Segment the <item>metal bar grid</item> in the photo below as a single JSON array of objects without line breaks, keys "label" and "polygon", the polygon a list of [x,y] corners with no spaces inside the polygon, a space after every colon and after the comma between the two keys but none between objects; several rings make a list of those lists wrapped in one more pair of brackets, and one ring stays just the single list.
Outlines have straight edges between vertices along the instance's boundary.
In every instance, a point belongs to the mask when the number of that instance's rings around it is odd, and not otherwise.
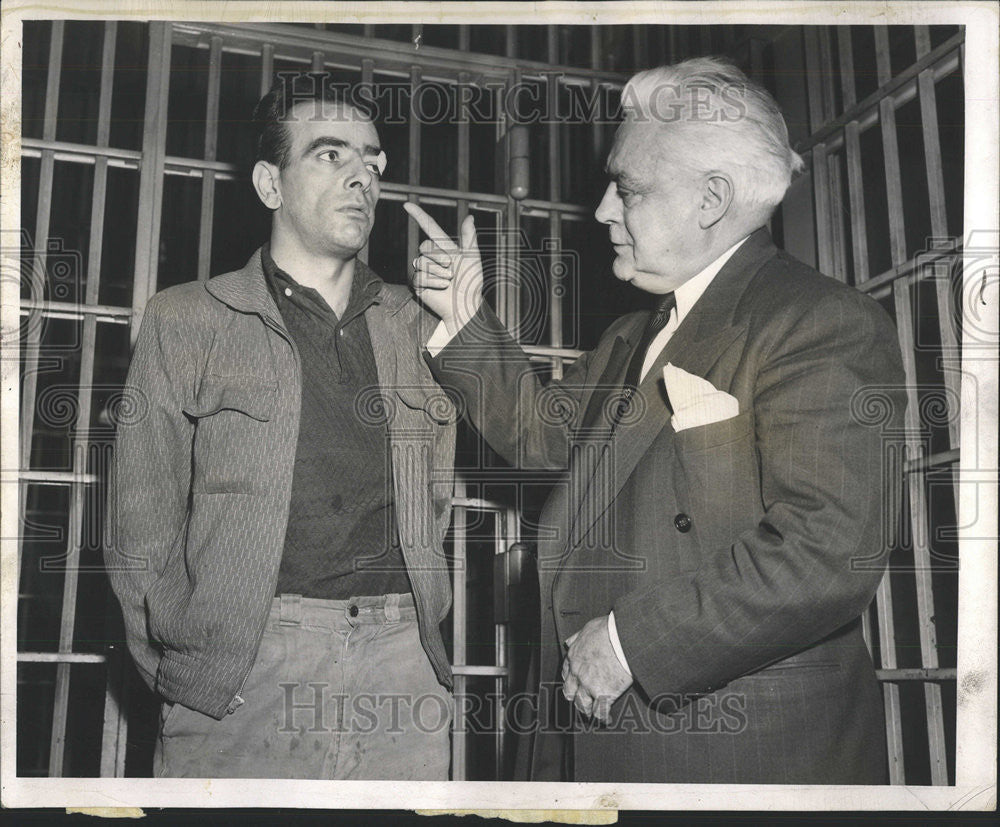
[{"label": "metal bar grid", "polygon": [[22,140],[22,156],[27,157],[43,157],[44,152],[49,151],[53,153],[55,160],[92,164],[96,163],[96,158],[105,157],[109,159],[109,165],[125,168],[138,169],[142,156],[140,151],[114,147],[105,147],[54,140],[25,137]]},{"label": "metal bar grid", "polygon": [[[467,511],[468,506],[463,502],[466,492],[466,483],[456,474],[452,507],[452,551],[454,560],[452,574],[453,603],[452,608],[452,631],[453,651],[452,656],[453,676],[453,693],[456,712],[454,724],[458,723],[459,711],[465,709],[463,700],[467,692],[467,672],[463,671],[467,655],[467,635],[465,621],[468,609],[466,596],[467,578],[467,545],[466,541]],[[453,724],[452,741],[452,780],[466,780],[466,734],[464,728],[458,729]]]},{"label": "metal bar grid", "polygon": [[869,268],[866,213],[865,209],[859,133],[857,122],[850,122],[845,129],[845,146],[848,176],[848,191],[849,195],[854,282],[856,286],[868,279]]},{"label": "metal bar grid", "polygon": [[[838,155],[827,155],[825,159],[828,179],[828,218],[830,225],[830,243],[832,258],[831,267],[829,273],[842,281],[847,281],[847,273],[845,263],[845,248],[842,199],[843,184]],[[834,83],[834,76],[830,27],[821,27],[818,31],[820,78],[822,85],[821,98],[824,124],[836,117],[837,111]]]},{"label": "metal bar grid", "polygon": [[[842,203],[838,185],[839,168],[830,163],[833,152],[843,147],[846,161],[854,283],[860,290],[876,297],[892,293],[908,386],[907,449],[903,464],[909,496],[922,667],[902,670],[897,665],[891,575],[882,579],[875,602],[882,667],[877,671],[885,696],[890,782],[906,783],[899,682],[916,680],[923,683],[931,774],[933,784],[948,784],[940,681],[954,680],[954,670],[938,668],[931,573],[931,552],[928,541],[929,509],[926,492],[927,470],[958,461],[957,426],[950,427],[950,450],[928,456],[921,439],[911,292],[919,280],[939,274],[931,264],[946,265],[960,253],[960,242],[940,243],[937,248],[907,260],[904,208],[899,150],[895,125],[896,109],[920,94],[925,156],[931,200],[932,232],[937,239],[945,238],[944,192],[934,82],[957,68],[961,35],[931,51],[927,31],[916,30],[917,63],[895,77],[890,74],[888,29],[875,27],[879,90],[858,105],[854,85],[854,62],[849,30],[838,31],[838,49],[844,114],[834,118],[832,84],[819,78],[833,79],[825,60],[832,57],[822,31],[804,33],[811,137],[800,143],[800,152],[811,148],[819,267],[843,278],[843,258],[838,256],[844,226],[836,219]],[[878,123],[881,127],[890,233],[891,269],[873,277],[869,272],[866,221],[860,151],[860,132]],[[950,279],[935,277],[943,350],[955,356],[960,352],[952,323]],[[957,372],[945,370],[949,399],[957,399]],[[862,619],[865,638],[871,648],[872,624],[867,611]]]},{"label": "metal bar grid", "polygon": [[[420,182],[421,137],[420,120],[416,114],[417,89],[421,81],[421,68],[414,64],[410,69],[410,87],[408,135],[409,162],[408,169],[408,184],[411,189],[407,200],[415,204],[418,200],[415,194]],[[407,261],[413,261],[417,256],[419,240],[419,229],[414,221],[410,220],[406,222],[407,232]]]},{"label": "metal bar grid", "polygon": [[273,45],[269,43],[264,43],[260,49],[261,67],[259,92],[261,97],[267,93],[272,85],[274,72],[274,49]]},{"label": "metal bar grid", "polygon": [[[922,666],[931,669],[938,668],[937,643],[932,576],[932,558],[929,536],[930,525],[926,470],[916,466],[905,476],[908,488],[916,593],[916,601]],[[910,285],[901,279],[893,283],[896,322],[903,359],[908,401],[905,417],[907,457],[913,460],[920,460],[925,453],[920,420],[915,351],[916,347]],[[948,784],[941,688],[936,682],[926,682],[924,686],[927,731],[932,783],[936,785]]]},{"label": "metal bar grid", "polygon": [[[212,163],[216,158],[218,134],[218,116],[221,79],[222,41],[221,37],[213,36],[210,45],[205,124],[204,159]],[[210,277],[215,194],[215,170],[205,169],[202,176],[197,274],[198,281],[205,281]]]},{"label": "metal bar grid", "polygon": [[[93,165],[96,157],[108,156],[110,167],[140,169],[140,153],[127,150],[97,148],[87,145],[62,142],[46,142],[42,140],[26,138],[24,142],[25,157],[38,157],[54,146],[60,148],[55,154],[56,160]],[[382,195],[391,200],[394,194],[418,194],[425,202],[453,206],[463,201],[478,204],[505,205],[508,197],[501,194],[390,182],[382,182]],[[201,177],[209,170],[214,172],[216,181],[239,180],[240,168],[233,163],[166,155],[163,160],[164,174],[191,177]],[[592,213],[590,207],[563,201],[526,198],[522,203],[522,216],[545,217],[554,209],[570,220],[588,220]]]},{"label": "metal bar grid", "polygon": [[[833,232],[831,216],[832,211],[827,146],[823,143],[817,143],[811,147],[812,186],[816,219],[816,234],[818,261],[818,269],[828,273],[833,271]],[[820,51],[817,31],[807,28],[803,35],[807,70],[808,105],[810,129],[815,131],[821,128],[827,108],[824,99],[824,90],[821,79],[819,59]]]},{"label": "metal bar grid", "polygon": [[[933,72],[925,69],[918,76],[918,83],[932,234],[937,239],[945,239],[948,233],[942,157],[935,85]],[[941,339],[943,379],[949,402],[960,399],[960,345],[953,321],[956,317],[950,280],[940,278],[935,281],[939,329]],[[916,56],[921,58],[930,52],[930,38],[928,26],[917,26],[915,32]],[[951,415],[948,422],[950,446],[958,447],[960,418],[956,415]],[[955,481],[955,502],[958,502],[957,475]]]},{"label": "metal bar grid", "polygon": [[503,623],[494,626],[494,666],[468,665],[468,638],[466,624],[469,609],[466,590],[468,585],[468,518],[470,510],[494,515],[493,542],[495,554],[500,554],[519,536],[516,511],[501,504],[479,497],[467,496],[467,482],[463,475],[457,473],[452,503],[453,512],[452,531],[453,566],[452,571],[453,600],[452,625],[453,651],[452,655],[453,691],[457,713],[453,722],[452,741],[452,780],[465,780],[467,775],[466,767],[468,755],[467,730],[460,719],[468,689],[467,682],[468,677],[493,677],[496,694],[500,700],[494,749],[497,771],[501,770],[505,739],[503,720],[503,701],[505,684],[509,671],[507,660],[507,630]]},{"label": "metal bar grid", "polygon": [[[502,240],[500,255],[501,261],[498,272],[512,274],[497,285],[498,316],[510,330],[517,330],[521,320],[521,286],[518,279],[520,272],[519,265],[522,253],[520,246],[520,203],[510,195],[509,179],[505,191],[505,211],[500,236]],[[513,111],[503,111],[503,121],[497,124],[497,139],[502,142],[504,154],[504,168],[509,170],[511,146],[510,130],[518,125]],[[518,88],[522,80],[520,69],[513,68],[507,78],[508,88]],[[510,103],[509,95],[504,98]]]},{"label": "metal bar grid", "polygon": [[[30,326],[22,347],[22,358],[24,362],[21,400],[19,440],[21,470],[30,468],[32,439],[37,391],[37,380],[40,369],[40,349],[43,326],[36,324]],[[47,254],[48,250],[54,173],[54,152],[44,152],[41,157],[33,255],[33,278],[40,280],[44,292],[48,292]],[[43,139],[54,140],[56,133],[60,79],[65,28],[64,21],[52,21],[50,33],[43,129]],[[50,736],[50,773],[55,762],[51,753],[64,736],[56,738],[57,732],[64,733],[66,724],[57,730],[57,708],[53,707],[53,727]],[[26,517],[28,487],[23,479],[19,487],[19,524],[23,527]],[[24,544],[23,528],[18,533],[17,582],[20,589]],[[59,774],[61,774],[62,756],[60,751],[58,763]]]},{"label": "metal bar grid", "polygon": [[[362,78],[362,84],[370,86],[373,82],[374,70],[374,62],[370,59],[364,59],[361,66]],[[368,264],[369,258],[369,247],[367,242],[359,253],[358,258],[363,264]]]},{"label": "metal bar grid", "polygon": [[[902,727],[901,710],[898,684],[894,682],[887,682],[882,685],[886,717],[886,728],[889,776],[890,784],[905,784],[905,772]],[[888,573],[881,580],[875,600],[878,623],[879,648],[882,670],[894,670],[898,668],[896,655],[895,626],[892,610],[892,596],[891,579]]]},{"label": "metal bar grid", "polygon": [[101,321],[128,324],[133,309],[106,305],[82,305],[72,302],[51,302],[22,299],[20,303],[20,315],[31,315],[37,313],[48,318],[80,319],[92,316]]},{"label": "metal bar grid", "polygon": [[[459,86],[458,93],[459,113],[457,128],[457,161],[456,184],[459,192],[468,192],[470,188],[470,170],[471,160],[470,137],[470,120],[468,108],[468,101],[463,93],[463,88],[470,84],[470,77],[468,73],[462,71],[459,75]],[[469,212],[469,200],[465,198],[456,199],[456,221],[455,234],[459,237],[461,226]],[[468,27],[464,27],[466,31],[468,36]]]},{"label": "metal bar grid", "polygon": [[18,652],[16,657],[17,663],[38,663],[97,664],[104,663],[108,660],[105,655],[96,653],[71,653],[49,652]]},{"label": "metal bar grid", "polygon": [[[65,566],[58,647],[58,654],[64,655],[72,652],[76,617],[75,610],[79,581],[79,557],[82,542],[85,486],[75,481],[71,490],[68,538],[63,562]],[[77,424],[72,447],[73,476],[78,479],[87,472],[90,445],[89,424],[91,419],[92,399],[90,388],[93,382],[96,345],[97,318],[92,314],[84,315],[81,345],[81,364],[77,390],[78,400]],[[85,300],[86,306],[98,302],[103,243],[108,157],[98,157],[95,162]],[[70,663],[62,659],[57,665],[50,750],[49,777],[62,776],[69,706]],[[117,23],[111,22],[104,25],[97,131],[97,146],[107,146],[110,134],[111,101],[117,28]]]},{"label": "metal bar grid", "polygon": [[[839,147],[840,133],[845,125],[852,121],[857,121],[862,132],[878,121],[879,110],[883,100],[891,100],[894,108],[898,108],[917,95],[916,77],[924,70],[932,69],[935,82],[961,69],[960,53],[964,43],[964,32],[959,32],[919,59],[912,65],[895,76],[880,84],[879,88],[836,118],[825,124],[796,146],[798,153],[804,153],[817,143],[826,142],[829,150]],[[807,47],[807,59],[810,51]]]},{"label": "metal bar grid", "polygon": [[[885,98],[878,105],[881,124],[888,204],[891,261],[893,265],[897,265],[906,259],[906,242],[904,224],[902,185],[898,143],[896,129],[895,108],[889,99]],[[891,76],[889,61],[889,43],[887,26],[877,26],[875,30],[876,54],[877,70],[880,83],[885,84]]]},{"label": "metal bar grid", "polygon": [[[41,325],[31,325],[23,345],[24,375],[21,393],[20,450],[20,467],[25,469],[29,468],[40,355]],[[54,152],[43,152],[40,165],[38,198],[35,220],[35,238],[33,242],[33,278],[41,280],[39,292],[47,292],[47,258],[54,172]],[[43,139],[53,141],[56,134],[60,79],[65,25],[63,21],[52,21],[50,41],[43,128]],[[19,512],[23,517],[26,507],[26,489],[21,487]],[[20,562],[23,552],[23,536],[19,536],[18,557]]]},{"label": "metal bar grid", "polygon": [[538,79],[554,71],[563,73],[568,84],[585,84],[596,78],[620,89],[626,79],[621,73],[507,57],[421,45],[420,50],[414,50],[413,43],[371,38],[327,30],[310,30],[282,24],[241,24],[177,22],[173,24],[175,42],[197,48],[208,48],[211,36],[221,36],[226,44],[226,51],[256,56],[260,54],[261,44],[268,43],[273,46],[275,59],[309,63],[315,51],[334,53],[337,60],[327,60],[326,65],[358,70],[361,59],[370,58],[374,49],[378,52],[379,71],[390,76],[408,78],[414,66],[423,70],[423,78],[438,81],[454,80],[460,72],[468,72],[485,80],[503,80],[512,69],[519,69],[530,79]]},{"label": "metal bar grid", "polygon": [[[549,344],[555,348],[560,348],[563,341],[564,290],[559,283],[559,273],[556,269],[557,255],[553,255],[550,265],[549,278],[550,325],[549,334]],[[559,125],[553,119],[546,125],[548,184],[548,201],[557,202],[561,199],[562,182],[561,178],[560,133]],[[556,210],[548,212],[549,226],[549,236],[556,245],[556,251],[562,251],[562,214]],[[549,63],[558,63],[558,44],[554,28],[550,26],[547,46]],[[557,111],[559,89],[557,85],[550,83],[547,87],[547,104],[549,111]],[[552,378],[557,380],[563,378],[563,359],[552,359]],[[634,27],[638,30],[645,32],[645,27]],[[647,41],[642,37],[641,41],[644,45]],[[528,214],[522,210],[522,215]]]},{"label": "metal bar grid", "polygon": [[137,226],[131,343],[134,347],[146,302],[155,291],[158,265],[160,230],[163,194],[163,174],[166,140],[166,110],[170,77],[172,24],[161,22],[151,22],[149,30],[149,51],[145,114],[139,189],[139,218]]}]

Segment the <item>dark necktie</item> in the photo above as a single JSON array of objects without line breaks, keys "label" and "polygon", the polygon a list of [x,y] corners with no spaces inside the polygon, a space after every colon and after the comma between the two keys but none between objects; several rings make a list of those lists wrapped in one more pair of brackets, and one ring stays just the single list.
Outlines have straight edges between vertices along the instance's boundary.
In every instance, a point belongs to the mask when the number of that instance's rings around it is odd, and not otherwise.
[{"label": "dark necktie", "polygon": [[617,405],[613,408],[612,435],[628,409],[633,395],[640,382],[640,375],[647,351],[652,341],[660,331],[664,329],[676,304],[674,293],[670,292],[662,296],[654,308],[628,366],[621,395]]},{"label": "dark necktie", "polygon": [[670,318],[671,313],[676,306],[675,293],[671,292],[662,296],[653,310],[642,336],[629,364],[624,381],[624,388],[634,388],[639,385],[641,372],[648,348],[658,333],[663,330]]}]

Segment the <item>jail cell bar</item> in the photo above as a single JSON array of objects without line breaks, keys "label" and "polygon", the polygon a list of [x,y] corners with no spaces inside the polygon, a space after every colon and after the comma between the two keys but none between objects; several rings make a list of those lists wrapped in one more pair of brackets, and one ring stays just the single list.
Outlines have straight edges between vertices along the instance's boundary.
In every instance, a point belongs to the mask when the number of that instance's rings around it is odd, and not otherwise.
[{"label": "jail cell bar", "polygon": [[[881,668],[876,671],[884,690],[890,783],[906,783],[899,682],[916,680],[923,684],[931,782],[936,785],[948,784],[941,682],[956,680],[956,669],[939,667],[934,607],[927,472],[956,465],[959,460],[958,417],[960,347],[953,322],[955,309],[949,280],[940,278],[940,265],[950,265],[961,253],[961,244],[947,239],[941,147],[936,102],[936,84],[961,68],[962,32],[931,49],[928,28],[920,25],[913,30],[917,61],[894,76],[891,71],[888,27],[874,29],[878,88],[861,102],[856,101],[855,66],[849,27],[836,28],[838,67],[834,69],[830,27],[804,30],[811,136],[796,149],[810,155],[819,269],[848,282],[847,261],[853,263],[854,287],[876,298],[892,297],[903,362],[908,400],[905,424],[905,459],[903,465],[910,512],[902,517],[910,522],[921,668],[898,668],[893,599],[889,573],[882,580],[875,599]],[[922,438],[912,295],[920,281],[934,276],[946,403],[949,450],[928,455]],[[915,97],[919,97],[930,212],[930,234],[939,241],[935,248],[908,259],[896,111]],[[880,274],[870,272],[861,160],[860,137],[867,129],[881,127],[892,268]],[[851,249],[846,249],[840,167],[834,156],[841,151],[846,159]],[[837,113],[832,80],[839,69],[843,112]],[[871,617],[867,612],[863,622],[866,641],[872,646]]]},{"label": "jail cell bar", "polygon": [[470,513],[492,514],[494,518],[493,545],[495,554],[501,554],[520,539],[520,525],[516,509],[501,503],[467,495],[467,481],[459,474],[456,480],[453,501],[452,535],[453,563],[452,575],[453,601],[452,623],[454,698],[456,717],[453,725],[451,775],[452,780],[467,780],[469,730],[459,718],[465,708],[464,699],[468,694],[468,678],[473,677],[492,677],[498,703],[494,736],[494,759],[498,779],[502,770],[505,747],[504,700],[507,696],[507,681],[509,677],[507,628],[505,623],[494,623],[493,665],[473,665],[468,663],[468,640],[466,619],[470,611],[467,596],[468,549],[467,540]]},{"label": "jail cell bar", "polygon": [[[96,145],[81,158],[94,166],[86,289],[82,304],[68,303],[64,306],[30,300],[22,302],[21,315],[38,320],[38,315],[82,320],[81,363],[77,389],[77,425],[72,444],[72,470],[68,472],[31,469],[31,450],[40,357],[41,324],[30,325],[24,347],[24,381],[22,393],[21,433],[20,512],[24,526],[27,483],[70,486],[68,530],[65,553],[61,560],[43,562],[65,567],[57,652],[18,652],[18,663],[56,663],[54,699],[49,754],[49,776],[62,776],[69,708],[70,667],[110,663],[107,654],[73,652],[86,488],[100,481],[87,468],[91,439],[90,430],[97,322],[127,322],[127,310],[98,306],[108,167],[116,159],[114,150],[108,148],[111,118],[112,74],[114,70],[117,24],[109,21],[103,28],[100,95],[98,104]],[[35,237],[44,241],[36,245],[34,274],[45,274],[53,191],[54,162],[66,159],[55,139],[65,22],[52,21],[42,141],[26,143],[24,155],[40,157],[41,163]],[[112,687],[113,670],[109,669],[105,705],[105,729],[101,769],[103,775],[122,774],[124,765],[124,741],[113,737],[108,725],[113,722],[116,735],[119,716]],[[19,538],[19,573],[23,555],[24,533]]]}]

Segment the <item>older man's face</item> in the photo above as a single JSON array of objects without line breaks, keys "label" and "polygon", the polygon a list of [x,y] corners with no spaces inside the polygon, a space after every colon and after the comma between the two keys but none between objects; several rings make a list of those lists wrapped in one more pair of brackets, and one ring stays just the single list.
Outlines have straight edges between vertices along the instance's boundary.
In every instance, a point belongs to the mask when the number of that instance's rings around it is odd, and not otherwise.
[{"label": "older man's face", "polygon": [[375,208],[380,192],[379,173],[376,160],[380,151],[378,134],[373,124],[357,111],[348,106],[310,101],[298,104],[291,110],[286,127],[291,138],[288,165],[280,171],[281,207],[280,221],[295,235],[302,246],[313,254],[352,257],[365,246],[373,225]]},{"label": "older man's face", "polygon": [[700,238],[698,215],[701,195],[698,178],[671,155],[671,141],[664,125],[626,121],[618,132],[606,166],[611,181],[595,214],[596,218],[609,226],[609,236],[616,253],[613,270],[616,277],[650,293],[661,294],[671,291],[697,273],[703,250],[699,249]]}]

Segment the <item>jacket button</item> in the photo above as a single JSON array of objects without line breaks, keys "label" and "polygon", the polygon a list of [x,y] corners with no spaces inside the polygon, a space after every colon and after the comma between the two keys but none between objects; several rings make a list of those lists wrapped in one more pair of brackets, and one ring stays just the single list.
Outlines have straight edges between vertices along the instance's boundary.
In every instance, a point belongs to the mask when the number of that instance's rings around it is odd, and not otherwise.
[{"label": "jacket button", "polygon": [[674,525],[677,530],[682,533],[686,533],[691,529],[692,521],[688,515],[684,513],[680,513],[674,517]]},{"label": "jacket button", "polygon": [[357,605],[351,605],[349,608],[349,613],[351,617],[357,617],[359,613],[359,609]]}]

